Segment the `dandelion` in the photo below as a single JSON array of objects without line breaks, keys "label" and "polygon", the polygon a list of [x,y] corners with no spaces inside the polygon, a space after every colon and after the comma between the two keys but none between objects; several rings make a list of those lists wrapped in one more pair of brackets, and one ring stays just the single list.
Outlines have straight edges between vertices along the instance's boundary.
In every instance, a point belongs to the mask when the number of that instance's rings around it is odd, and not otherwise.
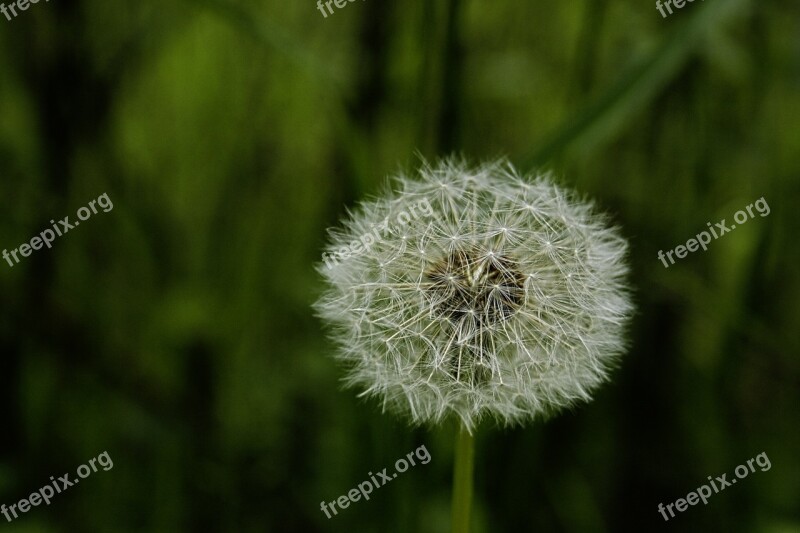
[{"label": "dandelion", "polygon": [[[632,308],[626,284],[626,241],[591,204],[556,186],[548,175],[522,177],[505,161],[471,168],[461,161],[451,160],[435,165],[423,165],[418,180],[400,175],[386,195],[360,205],[341,229],[333,232],[329,252],[351,250],[346,261],[319,267],[329,286],[317,304],[319,314],[330,323],[340,359],[347,365],[346,383],[381,401],[385,410],[399,414],[416,423],[437,423],[449,417],[459,418],[462,426],[457,442],[454,519],[466,521],[469,505],[473,429],[487,416],[506,424],[520,424],[590,399],[590,394],[605,381],[625,347],[624,329]],[[376,226],[386,228],[384,239],[363,239],[364,235],[374,235]],[[407,213],[420,211],[423,205],[430,216],[409,217]]]}]

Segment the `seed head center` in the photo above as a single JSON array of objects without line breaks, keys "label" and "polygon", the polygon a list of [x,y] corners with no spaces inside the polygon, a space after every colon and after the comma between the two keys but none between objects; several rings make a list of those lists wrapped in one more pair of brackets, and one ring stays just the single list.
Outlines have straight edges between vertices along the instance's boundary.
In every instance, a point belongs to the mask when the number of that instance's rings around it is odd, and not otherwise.
[{"label": "seed head center", "polygon": [[521,307],[524,297],[524,277],[520,272],[517,262],[509,256],[493,252],[457,249],[432,264],[426,274],[429,284],[428,294],[437,312],[444,318],[457,324],[467,320],[474,320],[476,326],[491,327],[509,318]]}]

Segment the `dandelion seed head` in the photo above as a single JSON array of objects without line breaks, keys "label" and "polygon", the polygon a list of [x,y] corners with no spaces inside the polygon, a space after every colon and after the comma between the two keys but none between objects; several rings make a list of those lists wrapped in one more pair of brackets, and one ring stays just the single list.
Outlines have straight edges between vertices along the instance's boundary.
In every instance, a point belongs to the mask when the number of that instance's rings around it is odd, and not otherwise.
[{"label": "dandelion seed head", "polygon": [[[425,164],[417,177],[398,176],[385,196],[363,203],[332,236],[327,253],[349,248],[355,251],[334,264],[318,266],[328,285],[315,308],[330,325],[338,356],[347,366],[346,382],[366,396],[379,397],[385,410],[409,417],[413,423],[435,423],[455,414],[470,429],[486,416],[508,424],[522,423],[589,399],[592,392],[605,381],[625,347],[624,332],[632,307],[627,286],[626,241],[590,203],[555,185],[549,175],[521,176],[505,161],[472,168],[462,161],[450,160],[434,165]],[[377,228],[383,227],[382,237],[366,245]]]}]

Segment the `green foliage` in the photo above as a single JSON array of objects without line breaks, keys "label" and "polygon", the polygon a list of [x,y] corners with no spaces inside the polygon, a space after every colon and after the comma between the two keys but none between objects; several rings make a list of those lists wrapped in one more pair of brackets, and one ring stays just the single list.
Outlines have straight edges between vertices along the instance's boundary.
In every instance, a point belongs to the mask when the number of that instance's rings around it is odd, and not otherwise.
[{"label": "green foliage", "polygon": [[[329,356],[332,348],[310,307],[321,288],[315,269],[326,233],[360,198],[380,192],[384,176],[426,158],[458,152],[476,160],[505,155],[523,169],[546,164],[567,184],[598,200],[630,238],[638,314],[631,329],[631,352],[595,401],[540,426],[511,429],[482,427],[477,439],[474,531],[651,531],[667,526],[689,531],[779,532],[800,530],[799,342],[800,321],[796,202],[800,199],[800,59],[797,36],[798,6],[789,2],[740,0],[697,1],[664,20],[647,2],[363,1],[323,18],[312,1],[213,0],[173,2],[76,1],[39,2],[10,22],[0,15],[0,246],[12,250],[106,191],[115,210],[100,214],[12,268],[0,261],[0,399],[5,407],[0,444],[0,503],[13,503],[106,450],[115,464],[4,527],[11,531],[284,531],[435,532],[448,530],[454,426],[410,429],[340,387],[341,370]],[[656,256],[763,196],[772,210],[666,269]],[[328,521],[319,508],[422,444],[433,457]],[[665,523],[656,510],[764,451],[773,465]]]}]

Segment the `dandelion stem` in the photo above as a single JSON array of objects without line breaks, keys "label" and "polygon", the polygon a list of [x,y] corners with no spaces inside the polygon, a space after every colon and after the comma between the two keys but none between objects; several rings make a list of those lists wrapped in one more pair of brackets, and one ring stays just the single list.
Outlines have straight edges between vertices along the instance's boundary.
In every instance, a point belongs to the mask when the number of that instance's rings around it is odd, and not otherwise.
[{"label": "dandelion stem", "polygon": [[452,533],[468,533],[471,510],[473,483],[474,438],[461,422],[460,424],[455,446],[452,510]]}]

